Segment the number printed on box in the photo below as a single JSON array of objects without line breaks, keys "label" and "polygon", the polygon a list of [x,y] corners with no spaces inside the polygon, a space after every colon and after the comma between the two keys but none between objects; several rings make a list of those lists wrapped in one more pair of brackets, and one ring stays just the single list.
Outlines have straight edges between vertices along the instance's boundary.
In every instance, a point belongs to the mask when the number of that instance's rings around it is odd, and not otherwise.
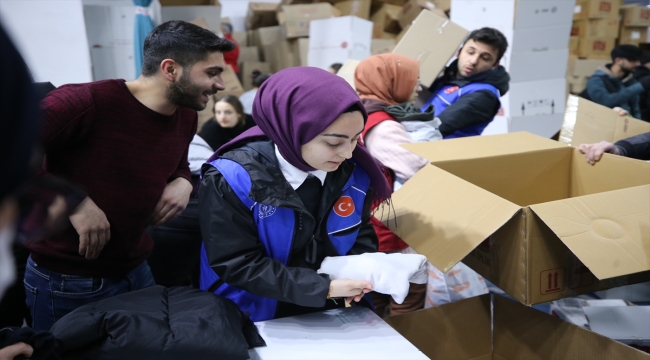
[{"label": "number printed on box", "polygon": [[541,295],[545,295],[562,291],[565,287],[565,268],[557,268],[555,269],[545,270],[540,273],[540,291]]}]

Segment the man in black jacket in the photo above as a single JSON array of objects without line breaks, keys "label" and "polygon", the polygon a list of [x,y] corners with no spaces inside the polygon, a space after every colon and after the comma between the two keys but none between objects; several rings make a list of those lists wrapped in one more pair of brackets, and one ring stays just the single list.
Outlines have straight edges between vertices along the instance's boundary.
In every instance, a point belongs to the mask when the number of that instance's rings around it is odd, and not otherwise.
[{"label": "man in black jacket", "polygon": [[[644,52],[642,56],[640,61],[641,65],[636,68],[633,73],[634,79],[638,82],[647,81],[641,79],[650,79],[650,52]],[[641,115],[641,119],[650,122],[650,95],[648,90],[646,90],[640,94],[639,101],[639,106]]]},{"label": "man in black jacket", "polygon": [[472,31],[458,53],[457,58],[445,70],[443,75],[434,81],[429,90],[434,94],[422,105],[422,112],[430,105],[434,105],[434,114],[442,123],[439,129],[444,138],[450,138],[480,135],[484,129],[494,118],[501,106],[499,98],[508,92],[510,77],[504,68],[499,63],[508,46],[505,36],[498,30],[487,27]]},{"label": "man in black jacket", "polygon": [[579,146],[579,150],[586,155],[587,160],[591,165],[600,160],[603,153],[608,153],[643,160],[650,160],[650,132],[647,132],[621,140],[615,143],[611,143],[606,141],[602,141],[594,144],[582,144]]}]

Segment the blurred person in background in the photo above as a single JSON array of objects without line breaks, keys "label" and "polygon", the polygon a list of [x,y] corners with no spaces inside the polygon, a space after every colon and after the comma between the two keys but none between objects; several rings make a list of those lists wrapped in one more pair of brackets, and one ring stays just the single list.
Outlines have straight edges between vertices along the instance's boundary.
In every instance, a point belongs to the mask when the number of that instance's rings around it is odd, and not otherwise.
[{"label": "blurred person in background", "polygon": [[239,99],[243,107],[243,112],[251,116],[254,99],[258,89],[272,74],[267,73],[263,73],[258,70],[254,70],[252,74],[253,81],[252,82],[253,88],[247,91],[240,96]]},{"label": "blurred person in background", "polygon": [[501,106],[500,97],[506,94],[509,89],[510,76],[500,62],[507,49],[507,40],[501,32],[493,28],[485,27],[480,29],[472,31],[457,54],[457,58],[444,70],[444,74],[433,82],[429,88],[433,95],[421,106],[422,112],[431,104],[434,108],[434,116],[440,120],[441,124],[439,129],[445,139],[452,138],[480,135],[497,114]]},{"label": "blurred person in background", "polygon": [[637,46],[625,44],[617,46],[611,51],[611,56],[612,62],[603,66],[595,71],[593,75],[588,79],[586,89],[579,95],[582,97],[604,106],[612,108],[619,107],[625,110],[633,117],[639,119],[642,117],[639,104],[640,95],[650,89],[650,77],[640,77],[638,82],[632,74],[639,65],[642,52]]},{"label": "blurred person in background", "polygon": [[237,42],[232,35],[232,25],[228,23],[221,23],[221,30],[223,34],[223,38],[224,38],[232,42],[235,46],[233,50],[224,53],[224,60],[227,65],[231,65],[235,73],[239,74],[240,70],[238,66],[238,62],[240,50],[240,46]]},{"label": "blurred person in background", "polygon": [[[650,52],[645,51],[640,59],[640,65],[634,70],[633,75],[637,82],[642,82],[644,78],[650,78]],[[644,89],[639,98],[639,106],[641,115],[640,119],[650,122],[650,96],[649,91]]]},{"label": "blurred person in background", "polygon": [[233,95],[224,95],[219,97],[215,101],[213,109],[214,117],[206,122],[198,134],[214,151],[255,125],[251,116],[244,113],[243,106],[237,97]]}]

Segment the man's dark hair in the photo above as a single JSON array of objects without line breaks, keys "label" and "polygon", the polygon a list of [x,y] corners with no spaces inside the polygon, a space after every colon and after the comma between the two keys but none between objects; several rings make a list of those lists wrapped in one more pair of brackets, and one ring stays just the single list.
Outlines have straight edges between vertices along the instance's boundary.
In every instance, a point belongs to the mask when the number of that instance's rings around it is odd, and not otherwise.
[{"label": "man's dark hair", "polygon": [[343,65],[342,63],[335,63],[331,65],[330,64],[330,68],[334,69],[336,73],[337,72],[338,72]]},{"label": "man's dark hair", "polygon": [[643,54],[642,50],[638,47],[633,45],[627,44],[622,44],[624,45],[619,45],[614,48],[611,52],[611,57],[613,62],[617,58],[622,58],[631,61],[636,61],[640,60]]},{"label": "man's dark hair", "polygon": [[480,42],[491,46],[497,50],[497,58],[495,63],[501,60],[507,49],[508,43],[506,37],[498,30],[493,28],[487,27],[483,27],[485,28],[478,29],[471,32],[465,41],[464,45],[468,40],[472,40],[476,42]]},{"label": "man's dark hair", "polygon": [[145,39],[143,51],[144,52],[142,70],[142,75],[146,76],[150,76],[154,74],[158,71],[160,64],[164,59],[172,59],[183,67],[190,67],[197,62],[206,59],[211,52],[227,52],[233,50],[235,46],[233,42],[219,37],[210,31],[193,24],[182,21],[168,21],[155,28]]},{"label": "man's dark hair", "polygon": [[255,87],[259,88],[272,74],[259,72],[253,79],[252,84]]},{"label": "man's dark hair", "polygon": [[640,59],[641,66],[642,65],[646,65],[644,64],[650,63],[650,52],[646,51],[643,51],[643,53]]}]

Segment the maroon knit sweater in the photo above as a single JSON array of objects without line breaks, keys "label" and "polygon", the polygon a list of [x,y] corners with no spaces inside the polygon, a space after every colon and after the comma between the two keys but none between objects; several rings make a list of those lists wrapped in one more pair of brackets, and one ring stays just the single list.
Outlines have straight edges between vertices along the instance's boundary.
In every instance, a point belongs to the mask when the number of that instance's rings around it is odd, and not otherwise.
[{"label": "maroon knit sweater", "polygon": [[187,158],[189,145],[197,127],[197,112],[180,106],[172,116],[165,116],[146,107],[131,94],[123,80],[106,80],[84,84],[65,85],[51,92],[42,102],[43,116],[41,138],[46,154],[46,171],[69,180],[83,187],[87,194],[106,215],[110,225],[111,237],[98,258],[89,260],[79,254],[79,236],[68,220],[68,228],[58,235],[28,245],[33,259],[38,264],[50,270],[72,275],[109,277],[123,275],[146,259],[154,244],[145,230],[167,183],[179,177],[191,180]]}]

